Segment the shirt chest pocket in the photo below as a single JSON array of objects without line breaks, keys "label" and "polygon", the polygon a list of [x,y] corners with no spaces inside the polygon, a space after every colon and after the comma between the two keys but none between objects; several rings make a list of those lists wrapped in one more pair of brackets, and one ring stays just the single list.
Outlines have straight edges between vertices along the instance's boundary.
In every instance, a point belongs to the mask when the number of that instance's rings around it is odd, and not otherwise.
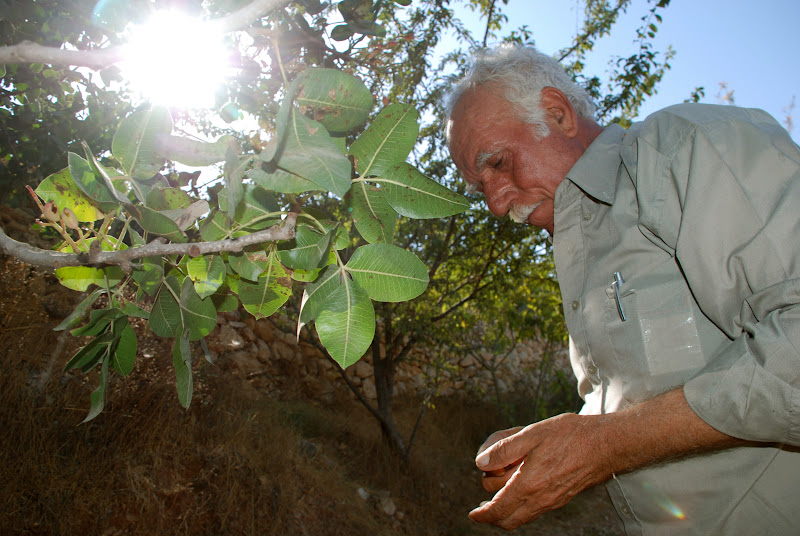
[{"label": "shirt chest pocket", "polygon": [[698,318],[700,314],[688,288],[677,267],[668,262],[650,273],[629,278],[616,289],[610,284],[606,289],[605,317],[610,319],[606,325],[610,343],[622,370],[632,375],[631,380],[643,380],[649,389],[666,388],[685,381],[705,365],[705,360],[698,330]]}]

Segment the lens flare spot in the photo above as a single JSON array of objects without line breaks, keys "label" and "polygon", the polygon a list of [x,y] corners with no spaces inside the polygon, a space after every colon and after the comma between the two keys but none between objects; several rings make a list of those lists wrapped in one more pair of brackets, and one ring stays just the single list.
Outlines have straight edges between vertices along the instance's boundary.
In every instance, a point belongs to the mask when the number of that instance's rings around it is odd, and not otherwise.
[{"label": "lens flare spot", "polygon": [[665,494],[659,489],[648,482],[643,483],[644,491],[649,494],[656,503],[667,512],[677,519],[682,520],[686,519],[685,513]]}]

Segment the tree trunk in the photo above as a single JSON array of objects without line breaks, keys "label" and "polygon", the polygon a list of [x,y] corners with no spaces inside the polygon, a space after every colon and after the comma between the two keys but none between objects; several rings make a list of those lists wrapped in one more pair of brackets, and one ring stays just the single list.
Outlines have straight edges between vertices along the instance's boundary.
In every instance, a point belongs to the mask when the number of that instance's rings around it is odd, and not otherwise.
[{"label": "tree trunk", "polygon": [[381,356],[379,339],[376,337],[372,347],[374,377],[381,428],[384,438],[395,452],[407,463],[408,459],[408,448],[393,418],[393,385],[394,363],[389,355]]}]

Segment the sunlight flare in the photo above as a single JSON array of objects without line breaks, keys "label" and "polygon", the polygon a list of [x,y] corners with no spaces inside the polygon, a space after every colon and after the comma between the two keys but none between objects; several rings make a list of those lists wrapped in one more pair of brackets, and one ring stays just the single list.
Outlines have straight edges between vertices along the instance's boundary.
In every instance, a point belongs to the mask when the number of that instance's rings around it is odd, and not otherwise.
[{"label": "sunlight flare", "polygon": [[219,87],[230,69],[228,57],[221,35],[210,24],[177,12],[163,11],[155,13],[146,24],[131,26],[125,61],[121,66],[124,75],[129,81],[134,91],[154,103],[181,108],[213,107],[215,92]]}]

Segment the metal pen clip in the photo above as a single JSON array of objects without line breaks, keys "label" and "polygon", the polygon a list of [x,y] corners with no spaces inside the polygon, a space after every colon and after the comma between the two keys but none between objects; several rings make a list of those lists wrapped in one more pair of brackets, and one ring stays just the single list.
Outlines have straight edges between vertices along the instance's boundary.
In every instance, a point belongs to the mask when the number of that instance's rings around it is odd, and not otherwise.
[{"label": "metal pen clip", "polygon": [[613,272],[614,280],[612,283],[612,287],[614,290],[616,303],[618,311],[621,321],[626,321],[626,317],[622,307],[619,288],[623,283],[624,285],[624,280],[620,272]]}]

